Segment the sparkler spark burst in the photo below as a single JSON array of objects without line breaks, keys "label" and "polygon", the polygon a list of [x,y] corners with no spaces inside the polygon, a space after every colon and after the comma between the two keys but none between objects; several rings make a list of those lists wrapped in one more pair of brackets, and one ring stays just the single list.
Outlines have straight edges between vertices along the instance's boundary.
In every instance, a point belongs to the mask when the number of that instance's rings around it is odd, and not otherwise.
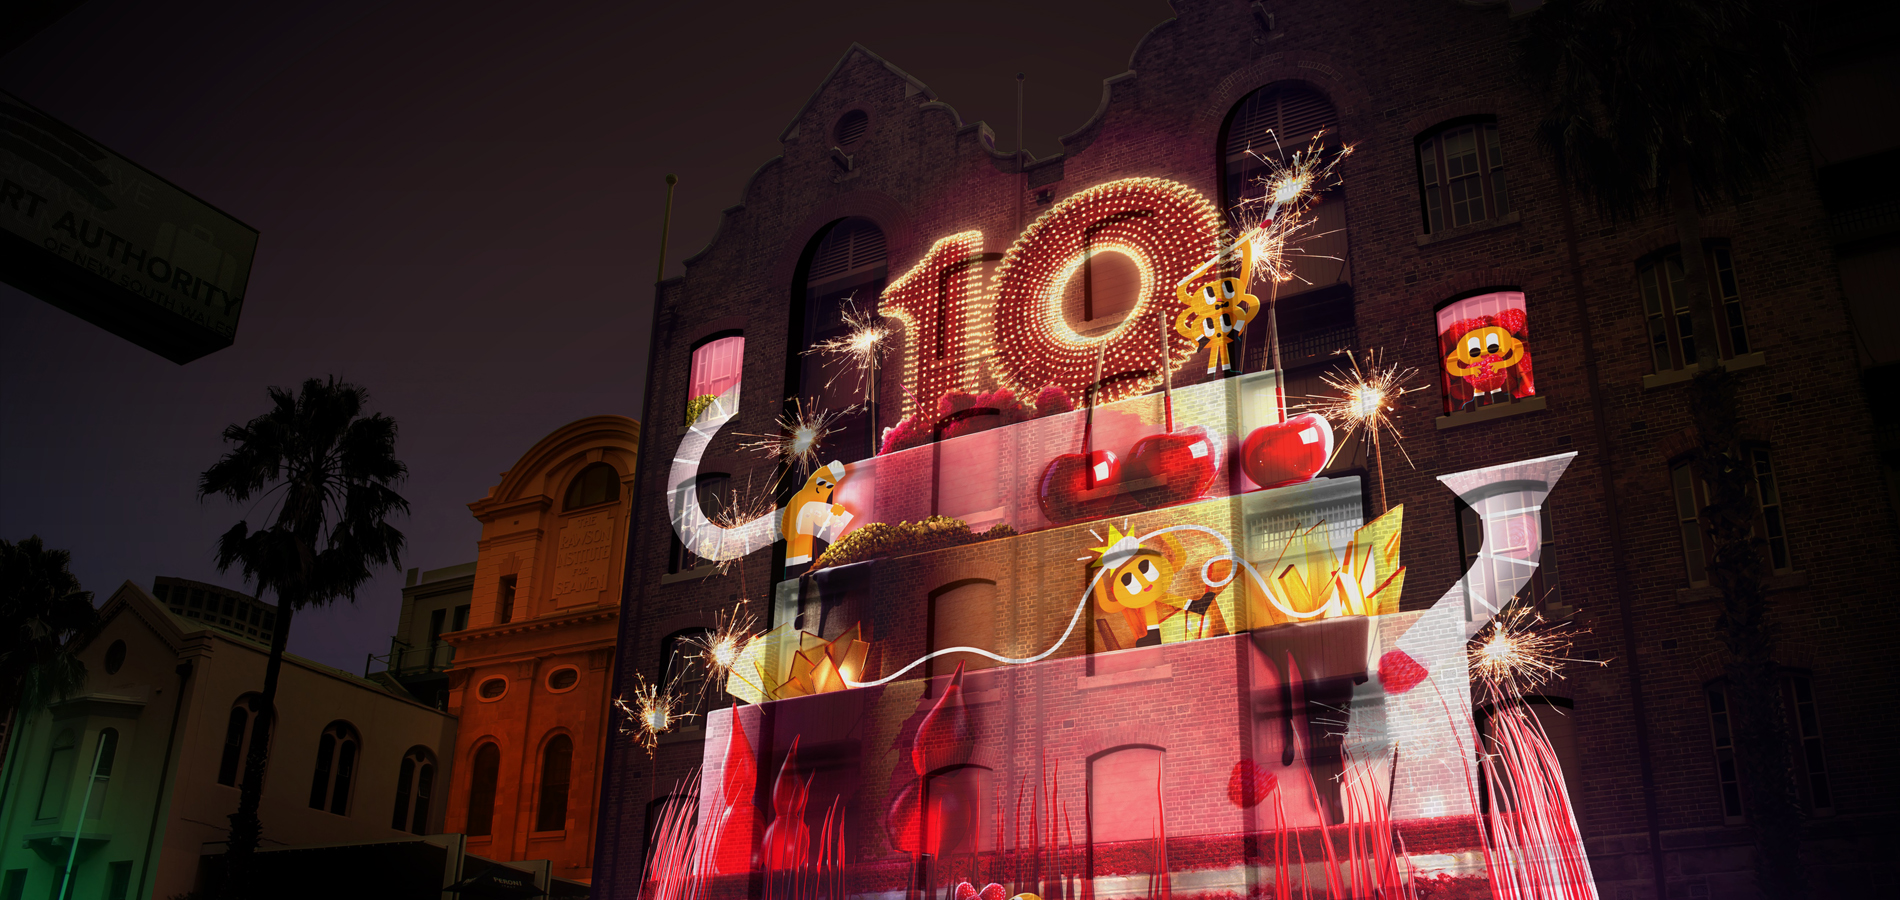
[{"label": "sparkler spark burst", "polygon": [[797,469],[801,478],[815,465],[824,440],[836,430],[832,425],[838,414],[828,410],[808,410],[803,400],[795,400],[793,409],[781,414],[776,423],[779,427],[779,433],[774,435],[738,434],[758,440],[740,444],[743,449],[760,451],[786,465],[790,469]]},{"label": "sparkler spark burst", "polygon": [[842,312],[842,318],[847,331],[844,335],[813,344],[808,353],[820,353],[843,358],[854,365],[838,370],[827,383],[827,388],[846,371],[855,371],[860,382],[874,373],[891,331],[883,324],[882,316],[874,312],[860,312],[853,301],[847,300]]},{"label": "sparkler spark burst", "polygon": [[1401,368],[1396,364],[1382,365],[1378,354],[1368,351],[1367,366],[1362,368],[1357,357],[1346,350],[1352,366],[1351,373],[1328,373],[1321,379],[1336,394],[1308,396],[1306,408],[1344,426],[1346,432],[1339,442],[1340,449],[1355,432],[1364,429],[1375,441],[1386,434],[1404,451],[1397,426],[1391,415],[1399,408],[1398,401],[1406,394],[1423,388],[1407,385],[1417,371],[1414,367]]},{"label": "sparkler spark burst", "polygon": [[1497,698],[1509,698],[1554,679],[1562,679],[1561,666],[1567,662],[1586,662],[1601,666],[1608,661],[1578,660],[1566,656],[1575,637],[1589,632],[1563,623],[1547,623],[1533,608],[1513,602],[1505,607],[1467,647],[1472,676]]},{"label": "sparkler spark burst", "polygon": [[622,729],[622,733],[633,734],[636,740],[651,756],[657,744],[657,737],[680,725],[694,714],[682,709],[682,699],[672,684],[663,685],[656,682],[648,682],[637,672],[631,699],[619,698],[614,699],[614,707],[631,720],[631,727]]},{"label": "sparkler spark burst", "polygon": [[1307,214],[1323,192],[1342,183],[1336,169],[1355,149],[1349,144],[1330,154],[1322,144],[1325,130],[1313,134],[1306,147],[1287,155],[1279,145],[1278,136],[1269,131],[1275,142],[1275,154],[1267,155],[1250,150],[1249,154],[1267,166],[1269,171],[1254,182],[1265,187],[1264,195],[1242,200],[1234,210],[1239,223],[1233,242],[1217,258],[1231,255],[1243,241],[1251,245],[1256,279],[1282,283],[1298,277],[1291,264],[1293,258],[1318,258],[1333,259],[1337,257],[1305,254],[1299,247],[1302,239],[1320,236],[1310,232],[1312,221]]},{"label": "sparkler spark burst", "polygon": [[723,690],[733,667],[739,662],[754,636],[755,618],[745,611],[743,604],[735,604],[730,613],[715,616],[715,628],[692,640],[696,658],[706,665],[709,676],[705,683],[708,690]]}]

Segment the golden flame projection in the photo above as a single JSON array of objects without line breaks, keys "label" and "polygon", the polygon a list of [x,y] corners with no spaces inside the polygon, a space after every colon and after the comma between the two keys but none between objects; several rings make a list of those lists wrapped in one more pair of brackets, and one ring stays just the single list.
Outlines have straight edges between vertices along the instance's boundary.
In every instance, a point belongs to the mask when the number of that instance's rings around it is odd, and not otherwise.
[{"label": "golden flame projection", "polygon": [[728,672],[727,691],[734,697],[750,703],[845,690],[849,681],[863,681],[871,645],[863,625],[853,626],[835,639],[828,641],[817,635],[781,625],[746,642]]},{"label": "golden flame projection", "polygon": [[1262,567],[1262,579],[1245,578],[1253,628],[1334,617],[1386,615],[1398,612],[1405,570],[1400,563],[1400,543],[1403,508],[1402,504],[1356,530],[1342,557],[1336,557],[1319,524],[1291,537],[1271,566]]}]

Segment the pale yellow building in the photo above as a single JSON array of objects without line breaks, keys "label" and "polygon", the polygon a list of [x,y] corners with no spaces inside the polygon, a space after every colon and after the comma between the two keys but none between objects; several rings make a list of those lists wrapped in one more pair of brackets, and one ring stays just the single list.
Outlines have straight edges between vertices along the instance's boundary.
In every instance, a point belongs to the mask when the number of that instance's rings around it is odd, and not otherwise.
[{"label": "pale yellow building", "polygon": [[[249,718],[264,678],[268,646],[257,639],[172,612],[145,589],[128,581],[103,605],[100,628],[76,650],[89,672],[84,691],[25,722],[0,786],[0,898],[59,897],[61,876],[73,862],[66,898],[166,898],[195,889],[203,857],[222,853],[238,798]],[[457,720],[392,688],[288,654],[281,672],[272,750],[261,803],[262,849],[388,840],[442,831]]]}]

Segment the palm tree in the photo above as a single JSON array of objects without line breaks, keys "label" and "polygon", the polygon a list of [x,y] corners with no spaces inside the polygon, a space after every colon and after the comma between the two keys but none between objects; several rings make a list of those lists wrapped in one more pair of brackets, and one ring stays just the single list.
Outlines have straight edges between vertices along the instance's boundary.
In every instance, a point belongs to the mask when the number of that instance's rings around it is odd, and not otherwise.
[{"label": "palm tree", "polygon": [[1805,880],[1798,857],[1801,812],[1788,790],[1789,742],[1773,656],[1775,635],[1768,619],[1759,543],[1751,529],[1755,507],[1737,438],[1736,383],[1719,365],[1715,321],[1704,262],[1700,207],[1725,199],[1740,200],[1754,186],[1785,176],[1778,152],[1798,135],[1808,91],[1798,6],[1794,0],[1553,0],[1528,19],[1517,46],[1525,73],[1549,100],[1548,114],[1538,127],[1538,139],[1563,178],[1590,196],[1614,221],[1657,211],[1669,213],[1676,230],[1696,345],[1697,376],[1689,397],[1699,439],[1694,467],[1710,493],[1704,513],[1713,554],[1708,577],[1724,598],[1717,631],[1729,651],[1728,674],[1736,717],[1736,747],[1747,812],[1755,831],[1758,889],[1776,898],[1805,896]]},{"label": "palm tree", "polygon": [[253,530],[242,520],[219,538],[217,552],[220,571],[238,565],[247,580],[276,595],[278,609],[259,710],[255,718],[237,812],[230,816],[232,827],[226,855],[226,896],[249,897],[248,865],[262,835],[258,809],[280,670],[294,611],[355,596],[379,565],[399,566],[405,536],[385,520],[392,513],[408,511],[408,503],[391,488],[407,474],[407,467],[395,458],[396,422],[382,414],[363,415],[367,390],[332,378],[306,380],[296,396],[283,388],[269,388],[272,409],[244,424],[227,426],[222,438],[235,446],[201,475],[199,498],[221,495],[237,504],[271,497],[276,513],[271,526]]},{"label": "palm tree", "polygon": [[[39,536],[31,536],[16,544],[0,539],[0,712],[5,718],[5,736],[0,738],[0,763],[4,763],[14,744],[15,732],[31,715],[57,699],[72,695],[84,685],[85,666],[69,652],[74,640],[90,631],[98,621],[92,593],[83,590],[69,570],[70,552],[45,549]],[[0,808],[5,808],[7,780],[0,788]],[[11,773],[11,766],[0,765],[0,771]]]},{"label": "palm tree", "polygon": [[1542,89],[1551,106],[1536,135],[1562,176],[1593,197],[1602,211],[1617,219],[1632,219],[1653,208],[1669,212],[1675,223],[1696,336],[1698,369],[1706,372],[1717,367],[1716,331],[1703,259],[1699,204],[1743,197],[1751,188],[1780,175],[1778,151],[1798,133],[1809,89],[1795,3],[1788,0],[1553,0],[1528,20],[1517,49],[1530,82]]}]

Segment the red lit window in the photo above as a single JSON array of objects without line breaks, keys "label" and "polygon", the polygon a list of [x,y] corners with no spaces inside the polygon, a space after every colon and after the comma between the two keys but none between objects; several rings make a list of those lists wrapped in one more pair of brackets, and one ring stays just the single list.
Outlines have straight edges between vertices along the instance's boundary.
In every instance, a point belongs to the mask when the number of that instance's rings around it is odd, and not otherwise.
[{"label": "red lit window", "polygon": [[1517,291],[1497,291],[1467,297],[1445,305],[1436,314],[1439,345],[1441,385],[1446,415],[1526,398],[1535,395],[1524,293]]},{"label": "red lit window", "polygon": [[744,336],[732,335],[708,341],[695,349],[692,356],[690,383],[688,394],[689,403],[703,397],[719,397],[740,383],[744,350]]}]

